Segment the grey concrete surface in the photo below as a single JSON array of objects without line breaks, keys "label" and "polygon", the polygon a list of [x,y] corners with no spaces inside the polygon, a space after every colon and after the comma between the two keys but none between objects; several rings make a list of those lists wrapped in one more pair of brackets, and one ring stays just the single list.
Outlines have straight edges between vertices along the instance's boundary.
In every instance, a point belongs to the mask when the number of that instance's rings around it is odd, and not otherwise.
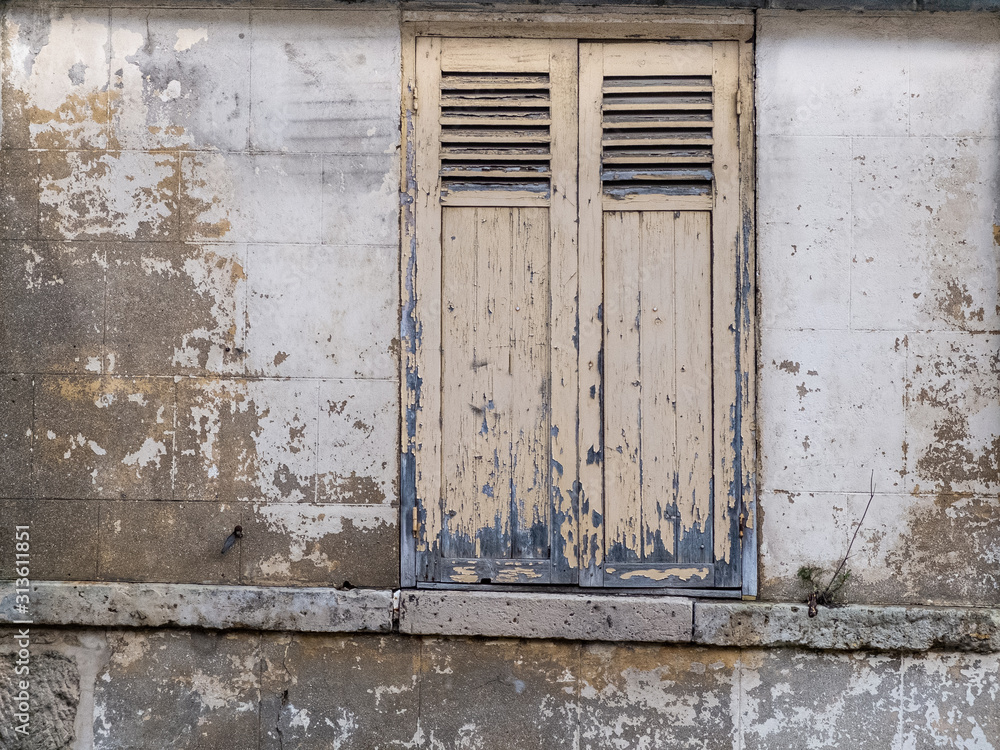
[{"label": "grey concrete surface", "polygon": [[561,638],[579,640],[683,642],[691,639],[692,600],[679,597],[613,596],[578,594],[535,594],[447,591],[402,592],[399,629],[404,633],[442,635],[479,635],[514,638]]},{"label": "grey concrete surface", "polygon": [[[307,588],[94,583],[60,584],[41,582],[31,586],[31,616],[36,624],[70,624],[95,627],[188,627],[212,629],[284,630],[307,632],[383,632],[392,627],[392,592],[363,589],[346,590]],[[0,586],[0,614],[8,622],[14,619],[14,582],[2,582]]]}]

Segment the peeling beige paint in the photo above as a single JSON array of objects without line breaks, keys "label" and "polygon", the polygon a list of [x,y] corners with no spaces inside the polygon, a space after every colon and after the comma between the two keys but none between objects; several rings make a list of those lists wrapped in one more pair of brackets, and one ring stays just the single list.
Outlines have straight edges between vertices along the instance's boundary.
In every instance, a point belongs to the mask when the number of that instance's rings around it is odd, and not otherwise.
[{"label": "peeling beige paint", "polygon": [[466,583],[471,584],[478,583],[480,578],[476,571],[474,566],[454,566],[451,579],[458,583]]},{"label": "peeling beige paint", "polygon": [[236,188],[233,177],[223,154],[200,154],[182,159],[181,172],[185,190],[182,201],[182,206],[188,231],[197,239],[221,239],[226,237],[232,228],[231,211],[238,210],[239,203],[236,199]]},{"label": "peeling beige paint", "polygon": [[521,566],[516,565],[508,567],[504,567],[498,570],[495,581],[499,583],[518,583],[526,580],[541,579],[542,575],[535,569],[528,566]]},{"label": "peeling beige paint", "polygon": [[[633,578],[646,578],[659,581],[666,580],[670,578],[677,578],[683,581],[689,581],[693,579],[707,579],[710,569],[702,567],[692,567],[686,568],[680,567],[678,568],[650,569],[633,569],[618,575],[623,580],[629,580]],[[615,574],[618,569],[609,566],[606,571],[610,574]]]}]

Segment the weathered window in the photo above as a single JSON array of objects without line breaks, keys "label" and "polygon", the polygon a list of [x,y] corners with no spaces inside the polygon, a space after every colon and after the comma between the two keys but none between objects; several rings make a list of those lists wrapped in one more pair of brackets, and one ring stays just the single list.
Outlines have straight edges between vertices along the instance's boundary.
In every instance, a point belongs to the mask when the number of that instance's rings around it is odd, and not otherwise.
[{"label": "weathered window", "polygon": [[587,586],[738,590],[741,586],[741,514],[749,467],[740,466],[746,394],[749,277],[740,279],[749,203],[740,146],[740,42],[581,42],[571,39],[417,39],[412,171],[415,187],[411,330],[414,349],[406,367],[405,510],[404,565],[411,554],[414,581],[426,584],[577,584]]}]

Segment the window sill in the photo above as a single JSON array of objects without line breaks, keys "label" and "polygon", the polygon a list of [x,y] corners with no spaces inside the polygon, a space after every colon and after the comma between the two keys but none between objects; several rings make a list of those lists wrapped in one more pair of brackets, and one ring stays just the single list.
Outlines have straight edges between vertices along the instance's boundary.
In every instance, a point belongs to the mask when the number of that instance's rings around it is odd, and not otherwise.
[{"label": "window sill", "polygon": [[[1000,608],[853,605],[820,609],[817,618],[808,618],[804,604],[698,601],[691,598],[594,594],[506,593],[502,592],[410,590],[399,592],[399,609],[393,607],[396,594],[390,590],[166,584],[41,582],[33,584],[29,617],[33,625],[107,627],[179,627],[317,632],[398,632],[402,634],[673,643],[732,648],[798,648],[821,650],[914,652],[940,650],[983,653],[1000,652]],[[9,624],[23,618],[14,612],[14,581],[0,581],[0,618]]]},{"label": "window sill", "polygon": [[618,641],[691,642],[694,599],[677,597],[594,594],[507,593],[487,591],[448,591],[418,590],[402,592],[399,622],[401,632],[411,634],[465,636],[479,635],[495,637]]},{"label": "window sill", "polygon": [[[388,632],[392,630],[393,613],[392,590],[279,587],[149,583],[36,582],[32,584],[28,618],[36,625],[64,625],[102,627],[188,627],[210,629],[241,629],[310,632]],[[14,581],[2,581],[0,585],[0,618],[8,623],[24,617],[14,612]]]}]

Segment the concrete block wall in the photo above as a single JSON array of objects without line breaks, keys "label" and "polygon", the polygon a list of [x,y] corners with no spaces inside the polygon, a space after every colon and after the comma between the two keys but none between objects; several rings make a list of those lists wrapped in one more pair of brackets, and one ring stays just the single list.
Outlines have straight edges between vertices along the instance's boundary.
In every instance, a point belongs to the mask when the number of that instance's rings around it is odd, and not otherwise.
[{"label": "concrete block wall", "polygon": [[[998,655],[946,653],[901,654],[800,651],[793,649],[734,649],[663,645],[359,635],[85,629],[74,631],[37,630],[35,686],[48,700],[45,720],[35,729],[42,746],[105,750],[162,747],[238,750],[292,748],[558,748],[588,750],[678,747],[708,749],[992,747],[1000,732],[995,700],[1000,688]],[[0,729],[0,747],[18,747],[6,722]],[[9,659],[0,660],[0,679],[6,679]]]},{"label": "concrete block wall", "polygon": [[995,14],[862,15],[760,12],[757,32],[758,250],[760,315],[759,394],[761,593],[766,600],[795,599],[803,594],[795,575],[802,564],[835,568],[868,501],[871,476],[877,493],[849,562],[853,578],[845,592],[850,601],[997,605],[1000,601],[1000,291],[1000,125],[996,104],[1000,91],[1000,22]]},{"label": "concrete block wall", "polygon": [[[34,525],[38,579],[322,584],[392,587],[398,580],[398,173],[400,72],[398,11],[369,6],[317,11],[60,6],[47,4],[9,6],[3,13],[0,239],[0,517]],[[236,524],[244,526],[247,541],[224,559],[218,551]]]}]

